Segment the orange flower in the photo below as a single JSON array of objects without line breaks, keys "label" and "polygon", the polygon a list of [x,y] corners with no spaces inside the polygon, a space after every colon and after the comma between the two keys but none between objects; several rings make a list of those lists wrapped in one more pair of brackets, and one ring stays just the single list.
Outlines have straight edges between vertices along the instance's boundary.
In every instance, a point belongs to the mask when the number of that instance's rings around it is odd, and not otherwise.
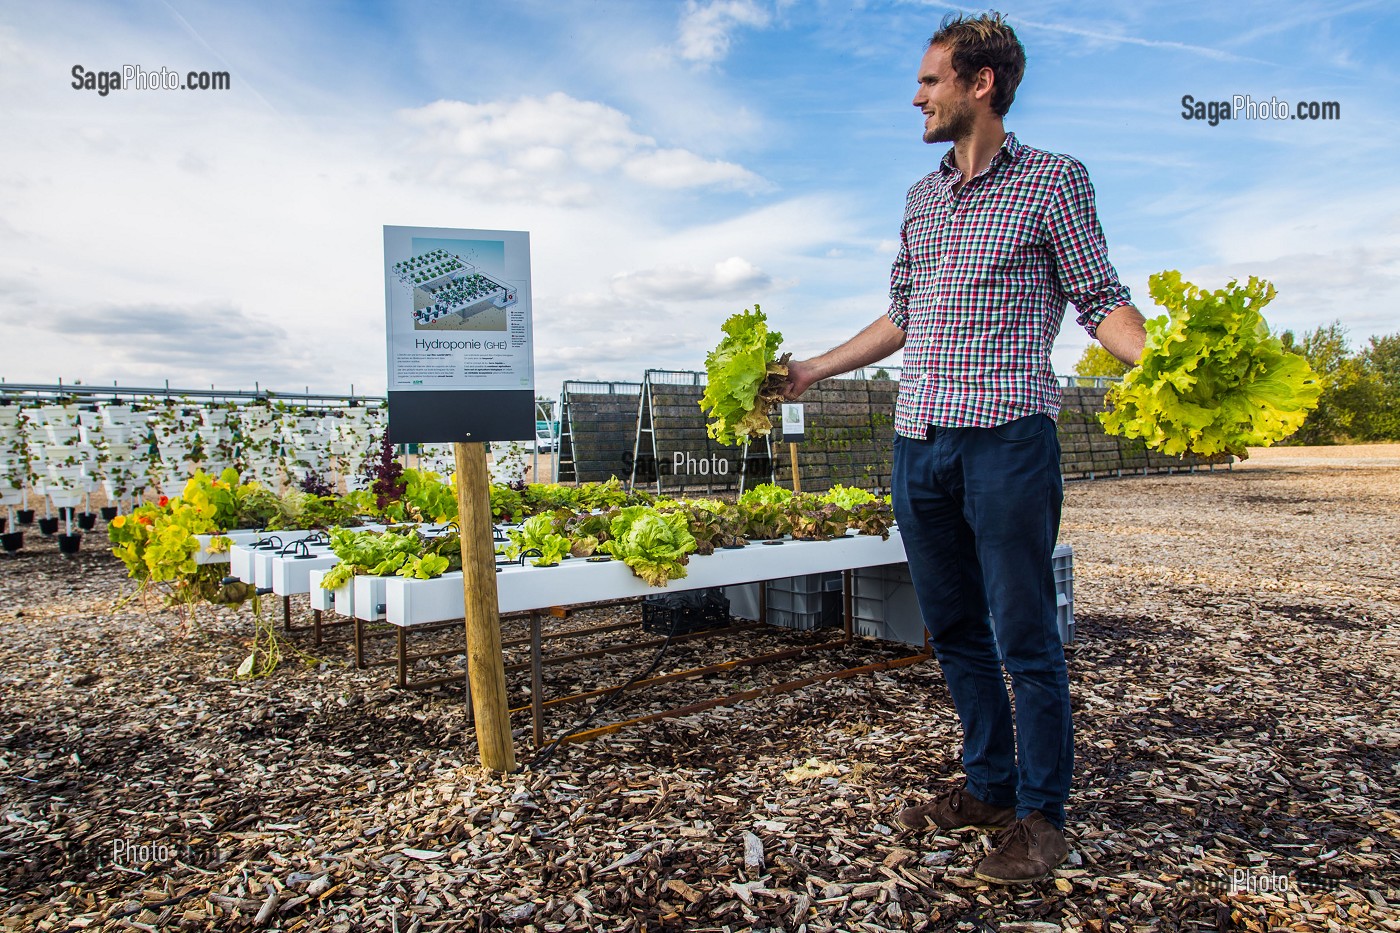
[{"label": "orange flower", "polygon": [[111,520],[110,527],[115,528],[120,528],[125,524],[126,520],[125,516],[118,515]]},{"label": "orange flower", "polygon": [[135,518],[140,523],[149,526],[153,525],[153,521],[149,515],[140,515]]},{"label": "orange flower", "polygon": [[159,499],[157,504],[161,507],[166,507],[169,502],[169,497],[162,495]]}]

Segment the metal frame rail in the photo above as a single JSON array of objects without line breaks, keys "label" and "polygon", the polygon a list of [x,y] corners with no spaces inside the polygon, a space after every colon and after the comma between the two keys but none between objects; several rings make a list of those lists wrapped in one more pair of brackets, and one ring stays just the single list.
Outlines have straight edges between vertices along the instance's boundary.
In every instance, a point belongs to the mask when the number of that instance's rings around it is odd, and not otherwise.
[{"label": "metal frame rail", "polygon": [[[580,629],[544,632],[543,619],[548,610],[504,614],[501,619],[529,618],[529,636],[503,641],[503,649],[529,644],[529,660],[506,664],[507,673],[530,672],[530,703],[509,709],[510,714],[530,712],[533,744],[537,749],[546,745],[546,712],[596,699],[624,687],[631,690],[726,672],[737,668],[781,661],[853,645],[858,637],[854,632],[852,570],[842,571],[842,626],[839,636],[812,644],[727,660],[654,676],[636,682],[575,692],[545,699],[545,667],[659,647],[667,639],[659,637],[550,657],[545,657],[545,643],[640,627],[640,621],[617,622]],[[355,666],[359,669],[394,665],[398,687],[415,691],[460,683],[469,691],[465,673],[413,681],[407,675],[412,662],[464,655],[465,646],[409,654],[407,626],[392,625],[394,632],[367,629],[368,622],[357,618],[331,623],[323,622],[320,610],[313,610],[318,634],[321,628],[352,625]],[[753,689],[740,691],[562,736],[560,741],[581,742],[636,725],[795,690],[819,683],[904,667],[932,658],[926,639],[922,652],[828,672]],[[765,622],[737,622],[732,625],[671,637],[672,644],[764,629]],[[366,659],[366,640],[391,635],[396,639],[393,657],[371,662]],[[463,620],[448,620],[411,627],[426,632],[454,629],[462,632]],[[640,604],[636,599],[584,604],[577,608],[597,608],[610,605]]]}]

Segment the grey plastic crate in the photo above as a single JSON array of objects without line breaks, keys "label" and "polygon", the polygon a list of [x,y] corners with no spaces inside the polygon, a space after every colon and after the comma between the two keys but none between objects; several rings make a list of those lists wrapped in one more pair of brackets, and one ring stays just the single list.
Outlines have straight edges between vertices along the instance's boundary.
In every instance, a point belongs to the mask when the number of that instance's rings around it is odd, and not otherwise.
[{"label": "grey plastic crate", "polygon": [[854,631],[859,635],[923,646],[925,638],[925,628],[911,580],[907,563],[856,569],[852,576],[852,611]]},{"label": "grey plastic crate", "polygon": [[728,586],[723,588],[723,592],[730,602],[730,615],[735,618],[756,621],[760,619],[759,604],[761,582]]},{"label": "grey plastic crate", "polygon": [[[854,630],[860,635],[919,646],[924,645],[925,629],[906,563],[856,569],[852,581]],[[1055,548],[1052,561],[1057,597],[1057,622],[1062,642],[1068,644],[1073,641],[1075,629],[1073,613],[1073,551],[1070,545],[1060,545]]]},{"label": "grey plastic crate", "polygon": [[[840,624],[841,572],[830,572],[770,580],[765,585],[766,610],[768,623],[799,630],[808,630]],[[831,598],[832,593],[837,594],[836,600]]]}]

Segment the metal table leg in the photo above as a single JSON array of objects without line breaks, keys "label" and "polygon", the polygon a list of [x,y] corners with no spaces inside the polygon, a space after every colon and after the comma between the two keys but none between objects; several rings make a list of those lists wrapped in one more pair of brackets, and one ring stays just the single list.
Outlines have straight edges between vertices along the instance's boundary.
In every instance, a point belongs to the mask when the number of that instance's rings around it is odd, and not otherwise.
[{"label": "metal table leg", "polygon": [[397,666],[398,684],[399,688],[405,688],[407,683],[406,631],[405,626],[397,626]]},{"label": "metal table leg", "polygon": [[530,615],[531,659],[531,708],[532,712],[534,745],[537,750],[543,746],[543,719],[542,652],[541,623],[538,611],[532,611]]}]

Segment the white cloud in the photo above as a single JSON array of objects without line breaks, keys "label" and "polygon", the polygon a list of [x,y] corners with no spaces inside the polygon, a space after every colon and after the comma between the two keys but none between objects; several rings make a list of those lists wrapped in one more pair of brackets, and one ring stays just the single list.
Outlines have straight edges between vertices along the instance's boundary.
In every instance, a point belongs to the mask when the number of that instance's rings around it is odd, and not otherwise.
[{"label": "white cloud", "polygon": [[612,172],[620,171],[629,179],[651,187],[671,189],[702,188],[755,191],[765,184],[757,175],[732,162],[706,159],[685,149],[660,148],[654,139],[633,130],[628,115],[601,103],[576,99],[560,91],[543,97],[483,103],[443,100],[399,114],[403,122],[418,132],[414,153],[426,162],[426,174],[431,180],[458,184],[491,199],[510,201],[533,200],[548,204],[579,205],[595,199]]},{"label": "white cloud", "polygon": [[700,64],[708,65],[724,59],[729,52],[732,31],[741,26],[761,28],[769,23],[769,14],[749,0],[713,0],[707,4],[688,0],[680,20],[677,48],[682,58]]},{"label": "white cloud", "polygon": [[770,276],[744,258],[735,256],[724,260],[705,270],[682,266],[664,266],[635,272],[619,273],[612,280],[612,291],[623,298],[686,301],[749,294],[765,290],[773,283]]},{"label": "white cloud", "polygon": [[627,176],[651,187],[675,189],[697,187],[710,187],[751,191],[767,187],[760,177],[732,162],[706,160],[688,151],[680,149],[665,149],[642,153],[628,160],[624,167]]}]

